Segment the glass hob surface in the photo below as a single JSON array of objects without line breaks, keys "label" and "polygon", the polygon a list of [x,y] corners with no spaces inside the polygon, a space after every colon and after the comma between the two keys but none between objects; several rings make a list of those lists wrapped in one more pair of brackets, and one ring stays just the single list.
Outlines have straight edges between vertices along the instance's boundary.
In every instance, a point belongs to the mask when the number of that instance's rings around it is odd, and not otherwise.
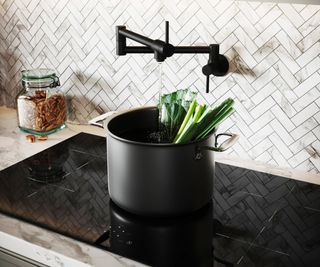
[{"label": "glass hob surface", "polygon": [[319,266],[320,256],[320,186],[223,164],[216,163],[213,201],[197,212],[175,218],[152,219],[133,215],[124,211],[113,204],[108,195],[107,178],[106,145],[105,138],[81,133],[0,172],[0,212],[73,238],[92,245],[150,265],[161,266],[306,266]]}]

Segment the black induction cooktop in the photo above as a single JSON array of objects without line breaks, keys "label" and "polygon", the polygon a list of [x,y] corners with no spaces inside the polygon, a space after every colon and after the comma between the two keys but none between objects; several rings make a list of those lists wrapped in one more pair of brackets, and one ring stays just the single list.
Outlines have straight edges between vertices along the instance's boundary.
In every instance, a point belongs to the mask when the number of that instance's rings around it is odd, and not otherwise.
[{"label": "black induction cooktop", "polygon": [[108,195],[107,178],[106,145],[104,138],[81,133],[10,167],[0,172],[0,212],[62,234],[92,245],[153,266],[302,266],[320,266],[320,186],[228,165],[216,163],[214,186],[214,199],[211,203],[194,213],[174,218],[149,218],[137,216],[124,211],[113,204]]}]

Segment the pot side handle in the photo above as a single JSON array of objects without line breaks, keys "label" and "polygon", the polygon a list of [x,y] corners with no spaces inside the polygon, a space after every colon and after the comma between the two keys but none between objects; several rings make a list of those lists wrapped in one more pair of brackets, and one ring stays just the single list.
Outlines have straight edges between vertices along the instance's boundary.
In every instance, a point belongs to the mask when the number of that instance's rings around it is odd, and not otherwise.
[{"label": "pot side handle", "polygon": [[[239,135],[231,133],[221,133],[215,136],[215,146],[213,147],[209,146],[205,146],[197,147],[196,156],[195,158],[197,159],[201,159],[202,157],[202,153],[200,153],[204,150],[208,150],[216,152],[224,152],[235,144],[239,138]],[[227,139],[219,145],[218,142],[218,138],[221,136],[229,136],[229,138]]]},{"label": "pot side handle", "polygon": [[[209,150],[211,150],[219,152],[223,152],[225,151],[231,147],[236,143],[239,138],[239,136],[238,134],[228,133],[219,133],[221,134],[216,135],[215,140],[215,147]],[[223,141],[219,147],[218,141],[218,138],[221,136],[228,136],[231,138],[226,139],[224,142]]]},{"label": "pot side handle", "polygon": [[99,123],[108,117],[114,114],[115,112],[116,111],[111,111],[106,113],[105,113],[88,121],[88,124],[95,125],[100,127],[103,128],[103,123]]}]

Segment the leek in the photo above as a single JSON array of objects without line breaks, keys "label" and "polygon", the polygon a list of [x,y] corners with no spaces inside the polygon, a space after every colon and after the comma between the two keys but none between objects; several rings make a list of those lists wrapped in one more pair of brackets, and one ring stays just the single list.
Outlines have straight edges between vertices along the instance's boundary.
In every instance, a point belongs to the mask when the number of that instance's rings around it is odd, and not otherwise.
[{"label": "leek", "polygon": [[234,111],[233,105],[235,100],[229,98],[218,106],[213,109],[209,108],[206,109],[204,106],[197,106],[194,110],[193,115],[189,117],[185,123],[185,126],[180,134],[175,137],[174,143],[178,144],[179,143],[183,143],[195,140],[199,140],[204,138],[207,136],[223,121]]},{"label": "leek", "polygon": [[167,142],[179,144],[202,139],[210,135],[219,124],[232,114],[233,110],[234,100],[230,98],[227,99],[220,104],[213,108],[198,104],[196,100],[196,93],[195,93],[187,89],[183,90],[179,90],[169,94],[161,95],[158,106],[159,110],[160,133],[161,133],[162,142]]},{"label": "leek", "polygon": [[196,100],[193,100],[184,119],[180,127],[176,136],[173,141],[175,143],[179,136],[181,135],[187,124],[194,112],[197,106],[197,104]]},{"label": "leek", "polygon": [[199,105],[195,108],[193,116],[189,118],[186,124],[186,125],[180,135],[177,135],[174,141],[174,143],[182,143],[186,142],[190,140],[191,141],[196,133],[197,127],[195,127],[201,116],[206,107],[205,105]]}]

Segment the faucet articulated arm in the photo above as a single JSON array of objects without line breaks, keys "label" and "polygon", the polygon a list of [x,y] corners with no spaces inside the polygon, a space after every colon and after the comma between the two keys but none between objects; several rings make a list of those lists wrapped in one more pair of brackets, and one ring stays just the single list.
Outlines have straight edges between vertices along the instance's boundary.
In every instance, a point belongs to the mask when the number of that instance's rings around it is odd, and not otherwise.
[{"label": "faucet articulated arm", "polygon": [[[166,26],[166,42],[158,39],[154,40],[131,31],[127,30],[125,26],[116,26],[117,55],[125,55],[128,53],[133,53],[126,44],[126,38],[133,40],[146,46],[145,48],[149,48],[148,51],[149,53],[149,50],[154,53],[155,59],[159,62],[163,62],[167,57],[171,57],[174,53],[174,46],[170,44],[168,39],[169,35],[168,29],[169,25],[167,21]],[[139,53],[147,53],[147,50],[141,52],[141,48],[145,47],[135,47],[135,50]]]}]

